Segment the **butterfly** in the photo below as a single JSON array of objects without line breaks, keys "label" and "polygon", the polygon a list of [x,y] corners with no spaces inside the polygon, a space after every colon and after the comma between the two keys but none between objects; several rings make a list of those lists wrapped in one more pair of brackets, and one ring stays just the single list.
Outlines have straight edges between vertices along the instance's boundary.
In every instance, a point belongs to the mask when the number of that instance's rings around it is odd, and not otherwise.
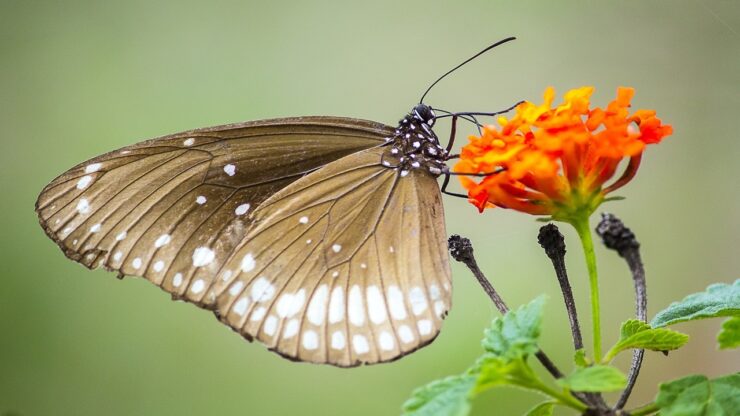
[{"label": "butterfly", "polygon": [[418,104],[394,127],[371,121],[337,117],[303,117],[262,120],[191,130],[145,141],[98,156],[68,170],[49,183],[37,198],[36,209],[42,228],[69,258],[89,268],[102,267],[123,276],[142,276],[173,296],[214,312],[219,320],[250,341],[256,339],[287,359],[345,367],[393,361],[434,341],[451,306],[451,278],[439,176],[448,173],[449,148],[443,147],[432,129],[438,116],[427,104]]}]

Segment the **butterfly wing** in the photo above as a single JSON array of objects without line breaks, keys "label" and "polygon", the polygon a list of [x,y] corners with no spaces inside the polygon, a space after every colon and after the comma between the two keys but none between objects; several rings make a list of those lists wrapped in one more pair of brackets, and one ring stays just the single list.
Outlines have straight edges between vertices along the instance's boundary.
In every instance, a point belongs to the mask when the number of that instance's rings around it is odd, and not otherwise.
[{"label": "butterfly wing", "polygon": [[381,156],[388,149],[380,147],[352,154],[292,183],[273,196],[255,211],[255,225],[224,266],[212,290],[218,294],[217,311],[221,320],[249,339],[256,338],[278,353],[291,359],[346,367],[395,360],[431,342],[437,335],[451,301],[451,277],[447,254],[441,195],[435,178],[420,168],[403,177],[397,170],[380,166]]},{"label": "butterfly wing", "polygon": [[82,163],[59,176],[44,188],[37,201],[36,208],[42,227],[68,257],[90,268],[101,266],[124,275],[143,276],[177,297],[210,307],[215,299],[204,296],[217,271],[246,233],[253,210],[271,195],[302,176],[346,155],[384,143],[384,138],[394,133],[391,127],[368,121],[330,117],[304,117],[298,118],[266,120],[194,130],[150,140],[117,150]]}]

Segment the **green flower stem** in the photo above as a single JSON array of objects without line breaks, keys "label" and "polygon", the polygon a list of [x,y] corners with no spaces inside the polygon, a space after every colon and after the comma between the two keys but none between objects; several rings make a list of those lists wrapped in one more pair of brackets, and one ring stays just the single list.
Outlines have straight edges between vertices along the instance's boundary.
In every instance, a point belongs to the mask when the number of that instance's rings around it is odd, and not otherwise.
[{"label": "green flower stem", "polygon": [[601,362],[601,350],[600,309],[598,279],[595,252],[587,215],[577,217],[571,221],[581,240],[589,275],[590,294],[592,318],[594,362]]},{"label": "green flower stem", "polygon": [[652,414],[658,411],[659,407],[654,403],[650,403],[650,404],[644,406],[640,408],[634,410],[630,412],[630,416],[643,416]]},{"label": "green flower stem", "polygon": [[559,392],[549,387],[543,383],[538,380],[537,381],[536,385],[530,386],[530,387],[543,393],[557,400],[561,404],[572,408],[582,412],[586,411],[589,408],[583,403],[574,397],[567,391]]}]

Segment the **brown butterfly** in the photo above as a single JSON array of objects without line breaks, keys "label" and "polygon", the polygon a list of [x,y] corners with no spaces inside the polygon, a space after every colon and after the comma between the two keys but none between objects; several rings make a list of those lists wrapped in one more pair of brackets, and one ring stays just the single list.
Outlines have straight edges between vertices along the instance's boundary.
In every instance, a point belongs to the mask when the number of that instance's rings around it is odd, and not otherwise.
[{"label": "brown butterfly", "polygon": [[91,159],[63,173],[44,188],[35,204],[42,228],[57,243],[67,257],[90,268],[103,267],[123,275],[142,276],[177,298],[214,311],[220,320],[251,341],[255,338],[288,359],[346,367],[392,361],[430,343],[437,335],[451,303],[451,279],[441,194],[436,178],[448,173],[449,148],[442,147],[432,128],[438,116],[426,104],[419,104],[394,127],[374,122],[340,117],[303,117],[255,121],[187,131],[141,142]]}]

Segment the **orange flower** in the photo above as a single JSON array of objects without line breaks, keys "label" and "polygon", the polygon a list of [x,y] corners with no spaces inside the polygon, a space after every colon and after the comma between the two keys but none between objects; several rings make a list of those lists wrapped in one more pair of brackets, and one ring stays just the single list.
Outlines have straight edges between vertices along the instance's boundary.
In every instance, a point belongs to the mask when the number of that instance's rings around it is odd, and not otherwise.
[{"label": "orange flower", "polygon": [[[467,176],[460,176],[462,184],[468,191],[469,200],[481,210],[495,206],[513,209],[535,215],[550,215],[555,219],[568,221],[590,215],[607,195],[630,181],[638,169],[642,153],[646,145],[658,143],[673,131],[670,125],[663,125],[652,110],[639,110],[630,115],[629,109],[634,90],[630,88],[618,88],[616,99],[605,108],[590,108],[590,98],[594,87],[584,87],[566,92],[563,103],[553,108],[554,91],[551,87],[545,91],[543,105],[524,102],[517,107],[515,116],[509,120],[503,117],[498,120],[500,127],[486,126],[481,137],[471,136],[470,141],[462,150],[460,159],[453,170],[459,173],[473,173],[500,172],[486,176],[479,183]],[[629,164],[619,178],[609,185],[604,184],[617,174],[618,165],[625,158],[629,158]]]}]

